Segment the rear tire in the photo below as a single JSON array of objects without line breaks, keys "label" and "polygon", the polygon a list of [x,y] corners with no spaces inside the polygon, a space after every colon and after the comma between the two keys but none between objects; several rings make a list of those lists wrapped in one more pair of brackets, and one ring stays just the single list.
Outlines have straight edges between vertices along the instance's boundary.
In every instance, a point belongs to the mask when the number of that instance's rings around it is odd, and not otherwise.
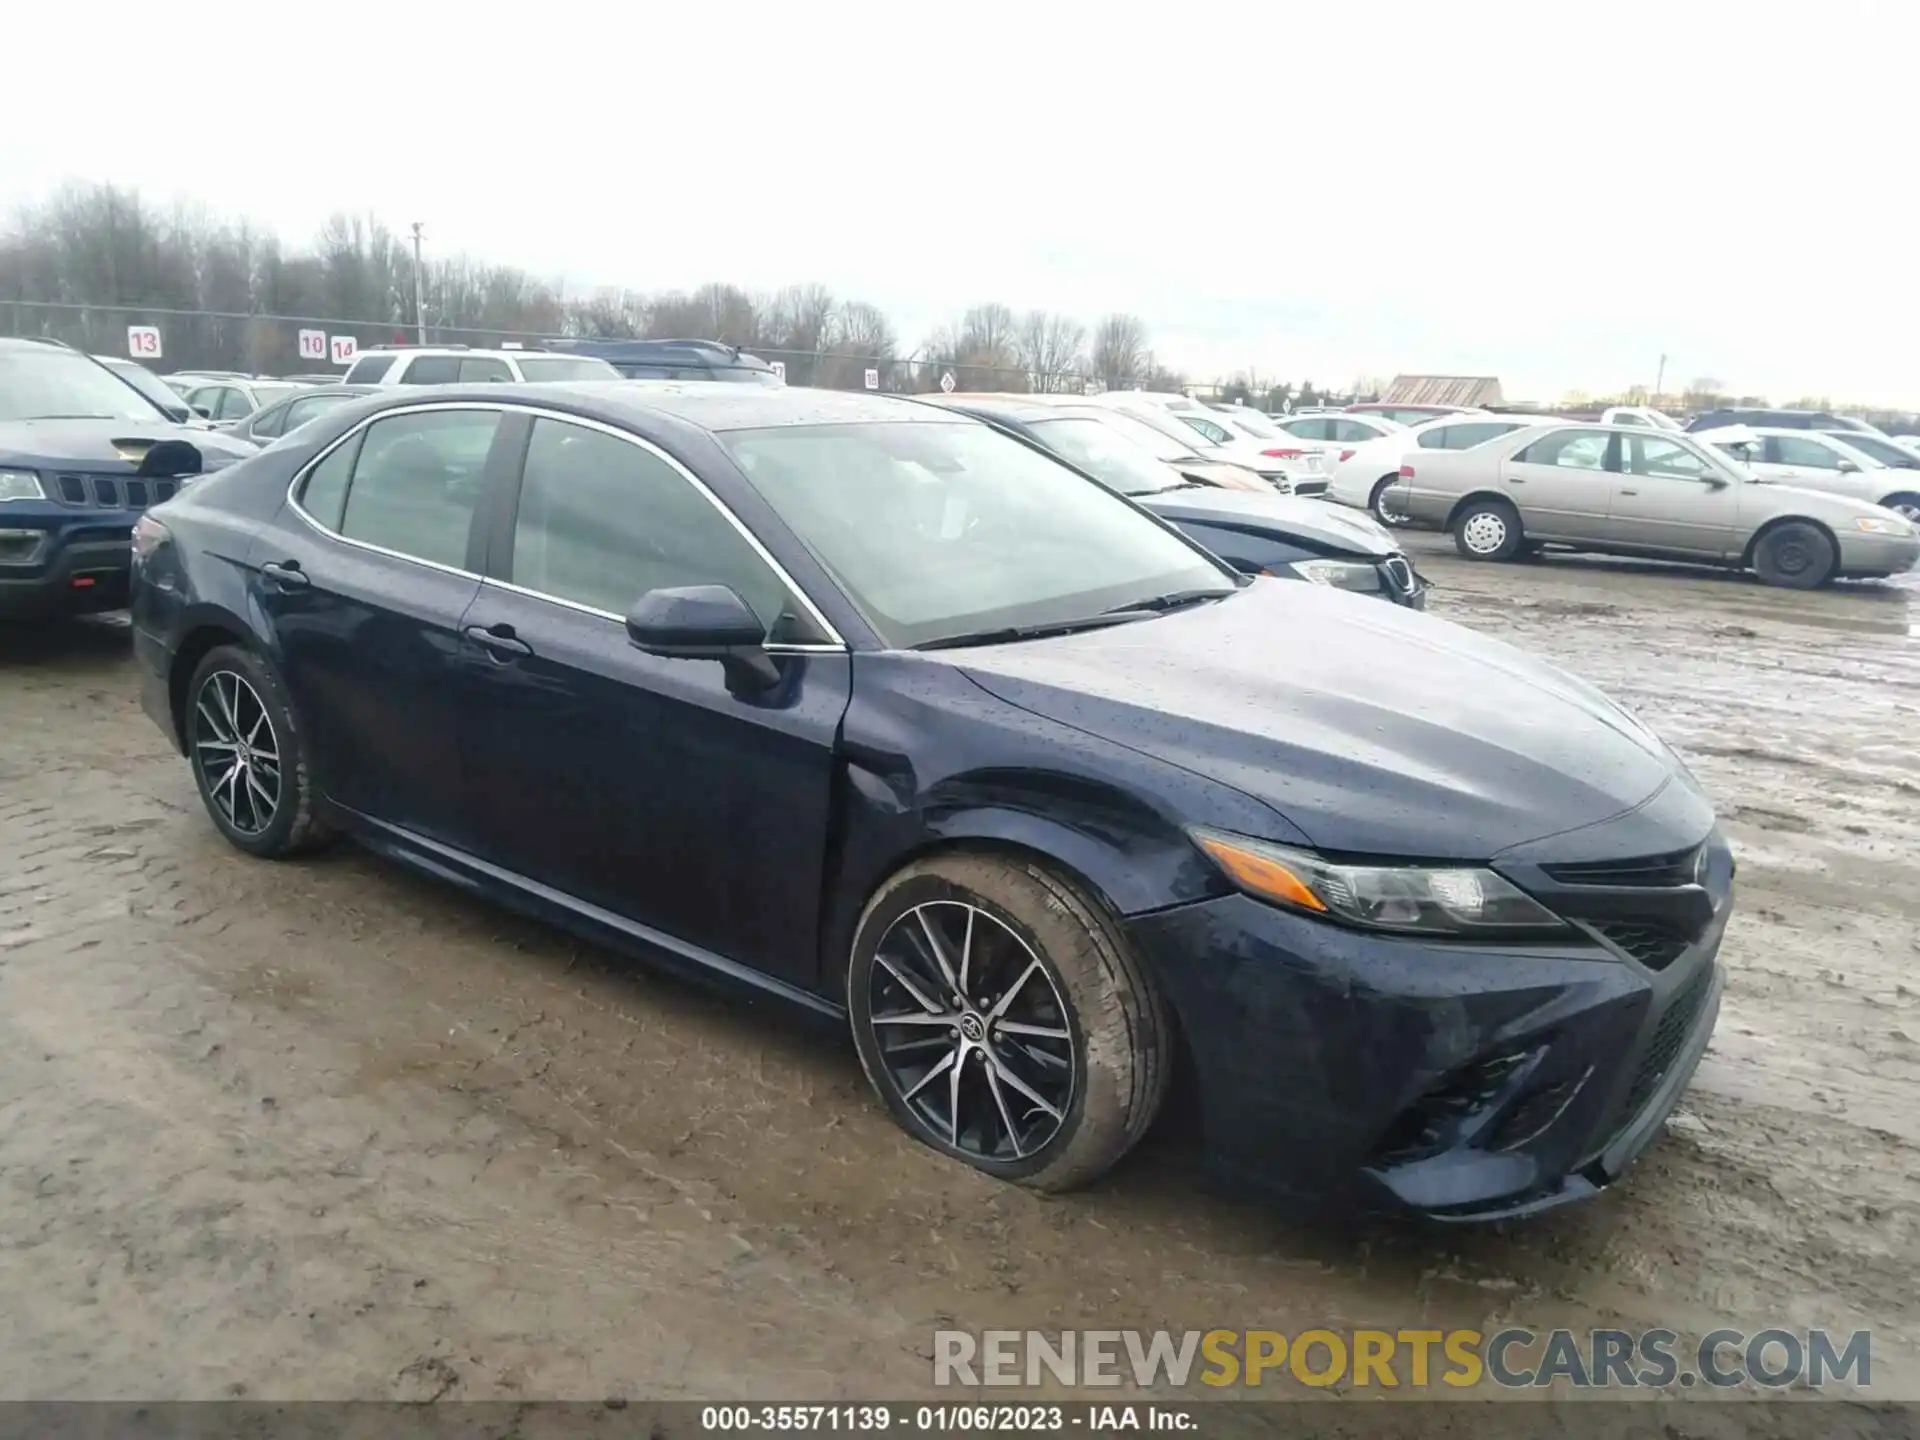
[{"label": "rear tire", "polygon": [[1519,513],[1509,502],[1498,498],[1484,498],[1469,502],[1454,517],[1453,532],[1458,552],[1472,561],[1508,561],[1517,557],[1526,541]]},{"label": "rear tire", "polygon": [[241,646],[225,644],[203,656],[188,685],[182,731],[194,777],[209,816],[226,839],[237,848],[260,858],[282,858],[316,846],[327,838],[327,829],[316,813],[315,792],[303,730],[280,678],[270,663]]},{"label": "rear tire", "polygon": [[1886,497],[1879,502],[1884,508],[1896,511],[1912,522],[1920,525],[1920,494],[1905,492],[1900,492]]},{"label": "rear tire", "polygon": [[1788,521],[1765,532],[1755,545],[1752,567],[1765,584],[1804,590],[1818,588],[1832,578],[1837,564],[1836,546],[1826,532],[1810,522]]},{"label": "rear tire", "polygon": [[[946,854],[910,865],[881,886],[860,919],[849,959],[847,996],[850,1024],[865,1073],[896,1121],[919,1141],[991,1175],[1041,1191],[1062,1191],[1088,1183],[1110,1168],[1143,1136],[1161,1107],[1171,1068],[1171,1032],[1159,996],[1117,927],[1100,905],[1043,862],[980,854]],[[926,924],[940,936],[942,954],[934,954]]]}]

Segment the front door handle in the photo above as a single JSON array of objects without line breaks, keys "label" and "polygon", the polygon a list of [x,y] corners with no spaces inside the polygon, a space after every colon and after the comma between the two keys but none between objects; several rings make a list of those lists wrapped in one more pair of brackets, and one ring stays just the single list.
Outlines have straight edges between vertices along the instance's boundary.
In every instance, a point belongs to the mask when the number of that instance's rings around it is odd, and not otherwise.
[{"label": "front door handle", "polygon": [[1512,484],[1522,484],[1526,483],[1525,477],[1521,476],[1507,476],[1507,483]]},{"label": "front door handle", "polygon": [[534,652],[531,646],[517,637],[513,626],[502,622],[488,627],[468,626],[463,631],[465,637],[485,650],[491,658],[500,663],[510,663],[514,660],[531,656]]},{"label": "front door handle", "polygon": [[283,591],[302,590],[310,586],[310,579],[304,573],[297,560],[289,560],[284,562],[269,562],[261,566],[260,573],[270,587]]},{"label": "front door handle", "polygon": [[1638,494],[1637,489],[1631,488],[1623,488],[1618,492],[1624,496],[1634,496]]}]

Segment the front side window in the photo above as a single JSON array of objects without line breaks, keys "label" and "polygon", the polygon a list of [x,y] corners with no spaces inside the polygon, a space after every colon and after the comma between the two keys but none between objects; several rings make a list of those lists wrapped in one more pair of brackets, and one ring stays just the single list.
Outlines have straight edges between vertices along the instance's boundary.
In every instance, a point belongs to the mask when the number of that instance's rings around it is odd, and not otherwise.
[{"label": "front side window", "polygon": [[339,532],[344,536],[444,566],[464,569],[473,514],[482,493],[485,463],[500,416],[491,410],[446,410],[394,416],[368,426],[350,477]]},{"label": "front side window", "polygon": [[822,639],[803,618],[779,577],[724,514],[668,461],[645,447],[595,429],[543,418],[535,421],[523,472],[509,577],[513,585],[617,615],[625,615],[642,595],[656,589],[719,584],[733,589],[769,628],[769,639],[791,643]]},{"label": "front side window", "polygon": [[579,381],[604,381],[621,379],[620,372],[605,360],[589,357],[576,357],[529,355],[518,358],[517,363],[523,378],[530,382]]},{"label": "front side window", "polygon": [[1179,474],[1110,427],[1092,419],[1070,417],[1037,421],[1030,427],[1042,444],[1121,494],[1136,496],[1177,488],[1185,483]]},{"label": "front side window", "polygon": [[457,382],[460,377],[461,358],[457,356],[443,356],[420,355],[414,357],[400,376],[400,384],[445,384]]},{"label": "front side window", "polygon": [[1920,458],[1889,440],[1859,432],[1848,432],[1842,437],[1846,446],[1885,466],[1900,468],[1913,468],[1920,465]]},{"label": "front side window", "polygon": [[1361,421],[1346,419],[1340,419],[1329,422],[1332,439],[1338,442],[1347,443],[1365,442],[1377,438],[1386,432],[1384,428]]},{"label": "front side window", "polygon": [[1799,436],[1768,436],[1766,440],[1768,459],[1774,463],[1799,467],[1837,471],[1841,456],[1834,449],[1812,438]]},{"label": "front side window", "polygon": [[1545,436],[1531,443],[1515,457],[1517,462],[1583,470],[1602,470],[1610,437],[1603,432],[1583,431],[1564,431]]},{"label": "front side window", "polygon": [[252,399],[246,392],[235,387],[229,387],[223,391],[219,409],[216,413],[216,418],[223,420],[235,420],[244,418],[252,413],[256,407]]},{"label": "front side window", "polygon": [[510,382],[513,378],[511,370],[504,361],[489,357],[470,357],[459,360],[457,376],[461,383]]},{"label": "front side window", "polygon": [[1646,428],[1651,428],[1650,422],[1637,414],[1627,413],[1621,413],[1614,416],[1611,423],[1623,426]]},{"label": "front side window", "polygon": [[1715,472],[1707,460],[1689,448],[1671,440],[1651,436],[1634,435],[1622,438],[1624,470],[1631,475],[1700,480],[1710,476]]},{"label": "front side window", "polygon": [[1176,592],[1225,593],[1236,587],[1231,575],[1156,521],[1046,455],[975,422],[906,421],[840,425],[797,425],[722,433],[719,437],[747,478],[828,571],[887,644],[899,649],[1006,627],[1059,625]]}]

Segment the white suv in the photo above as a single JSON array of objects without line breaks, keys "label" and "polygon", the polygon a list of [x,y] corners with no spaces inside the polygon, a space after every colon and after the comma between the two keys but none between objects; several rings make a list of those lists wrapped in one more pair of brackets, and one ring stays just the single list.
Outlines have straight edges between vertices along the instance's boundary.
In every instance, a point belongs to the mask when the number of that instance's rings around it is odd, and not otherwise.
[{"label": "white suv", "polygon": [[424,385],[462,383],[620,380],[622,374],[604,360],[528,349],[477,350],[459,346],[376,346],[359,353],[340,383],[379,385]]}]

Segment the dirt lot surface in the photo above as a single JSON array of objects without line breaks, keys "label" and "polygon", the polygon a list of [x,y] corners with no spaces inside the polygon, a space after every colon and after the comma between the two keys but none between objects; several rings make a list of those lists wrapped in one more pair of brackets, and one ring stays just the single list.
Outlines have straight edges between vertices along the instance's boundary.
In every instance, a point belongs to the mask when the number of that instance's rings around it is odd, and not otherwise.
[{"label": "dirt lot surface", "polygon": [[1299,1229],[1252,1205],[1202,1194],[1177,1150],[1158,1138],[1094,1192],[1049,1200],[979,1178],[908,1142],[867,1093],[851,1050],[498,913],[347,847],[293,865],[256,863],[227,848],[203,816],[186,769],[137,708],[126,630],[104,621],[0,639],[0,1397],[538,1398],[923,1395],[929,1391],[935,1327],[1578,1326],[1874,1329],[1875,1392],[1920,1398],[1920,645],[1920,591],[1889,584],[1794,596],[1725,578],[1570,559],[1483,569],[1417,538],[1440,613],[1561,660],[1636,709],[1680,747],[1718,801],[1742,869],[1720,1028],[1682,1114],[1624,1183],[1595,1203],[1510,1229]]}]

